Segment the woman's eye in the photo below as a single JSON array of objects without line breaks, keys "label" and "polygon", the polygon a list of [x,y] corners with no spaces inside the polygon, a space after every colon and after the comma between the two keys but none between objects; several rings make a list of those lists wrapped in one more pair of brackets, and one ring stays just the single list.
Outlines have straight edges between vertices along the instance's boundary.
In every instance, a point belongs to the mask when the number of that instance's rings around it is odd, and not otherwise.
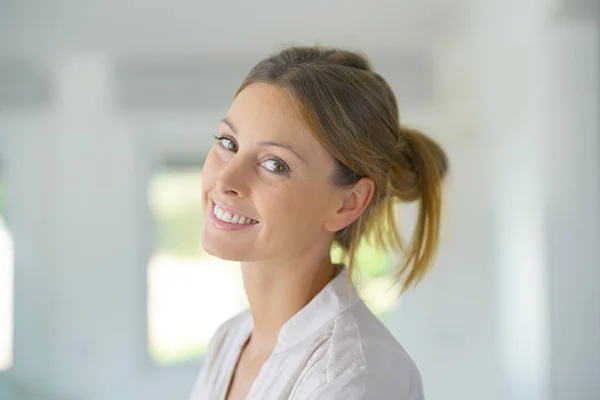
[{"label": "woman's eye", "polygon": [[276,159],[269,159],[264,162],[263,165],[267,170],[275,174],[281,175],[289,173],[289,166],[284,162],[280,160]]},{"label": "woman's eye", "polygon": [[238,147],[237,144],[230,139],[226,137],[222,136],[216,138],[220,143],[221,147],[229,151],[236,152],[238,151]]}]

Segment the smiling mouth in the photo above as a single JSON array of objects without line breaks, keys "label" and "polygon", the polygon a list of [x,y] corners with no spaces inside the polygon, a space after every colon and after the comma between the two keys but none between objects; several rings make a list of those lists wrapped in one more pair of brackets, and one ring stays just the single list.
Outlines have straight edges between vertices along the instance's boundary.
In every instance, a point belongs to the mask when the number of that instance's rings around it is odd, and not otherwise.
[{"label": "smiling mouth", "polygon": [[258,221],[249,217],[237,214],[227,211],[223,209],[213,202],[213,207],[212,212],[215,217],[219,220],[226,223],[230,224],[245,225],[254,225],[259,223]]}]

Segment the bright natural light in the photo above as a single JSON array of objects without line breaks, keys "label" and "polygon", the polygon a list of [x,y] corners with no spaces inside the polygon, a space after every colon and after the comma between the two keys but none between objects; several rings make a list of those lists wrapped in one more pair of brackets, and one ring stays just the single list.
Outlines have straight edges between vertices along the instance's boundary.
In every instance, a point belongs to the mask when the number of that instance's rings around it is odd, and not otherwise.
[{"label": "bright natural light", "polygon": [[201,244],[201,230],[203,222],[201,190],[201,170],[197,168],[167,168],[155,174],[149,186],[149,203],[155,222],[155,247],[148,269],[148,302],[149,352],[156,363],[166,365],[201,356],[204,352],[212,335],[221,323],[247,306],[238,264],[221,260],[204,253]]},{"label": "bright natural light", "polygon": [[5,199],[3,182],[0,179],[0,370],[6,370],[11,368],[13,361],[13,246],[12,239],[2,216],[4,209]]}]

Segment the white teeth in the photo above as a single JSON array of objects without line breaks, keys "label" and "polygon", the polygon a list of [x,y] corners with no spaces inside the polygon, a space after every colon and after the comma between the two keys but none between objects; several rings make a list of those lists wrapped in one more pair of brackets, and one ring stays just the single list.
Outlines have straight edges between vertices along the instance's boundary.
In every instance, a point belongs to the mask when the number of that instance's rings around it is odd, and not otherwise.
[{"label": "white teeth", "polygon": [[228,223],[239,224],[255,224],[259,222],[257,221],[246,217],[233,214],[222,209],[215,204],[213,210],[213,214],[219,219],[223,221]]}]

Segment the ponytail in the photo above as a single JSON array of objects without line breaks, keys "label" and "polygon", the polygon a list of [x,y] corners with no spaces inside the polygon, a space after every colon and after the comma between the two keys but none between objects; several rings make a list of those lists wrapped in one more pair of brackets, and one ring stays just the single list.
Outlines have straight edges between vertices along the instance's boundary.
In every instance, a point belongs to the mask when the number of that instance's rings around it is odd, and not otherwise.
[{"label": "ponytail", "polygon": [[[439,241],[442,199],[441,183],[448,170],[448,159],[444,152],[438,144],[419,131],[410,128],[400,127],[400,133],[397,144],[395,158],[392,162],[388,175],[388,197],[384,202],[385,214],[384,221],[379,221],[379,225],[389,225],[391,229],[387,231],[388,241],[380,236],[379,241],[387,242],[387,247],[394,250],[403,250],[403,258],[396,275],[397,279],[403,282],[403,291],[419,283],[428,271],[435,260]],[[403,202],[419,201],[417,223],[412,237],[407,246],[403,246],[402,240],[396,227],[395,217],[393,211],[394,198],[398,199]]]}]

